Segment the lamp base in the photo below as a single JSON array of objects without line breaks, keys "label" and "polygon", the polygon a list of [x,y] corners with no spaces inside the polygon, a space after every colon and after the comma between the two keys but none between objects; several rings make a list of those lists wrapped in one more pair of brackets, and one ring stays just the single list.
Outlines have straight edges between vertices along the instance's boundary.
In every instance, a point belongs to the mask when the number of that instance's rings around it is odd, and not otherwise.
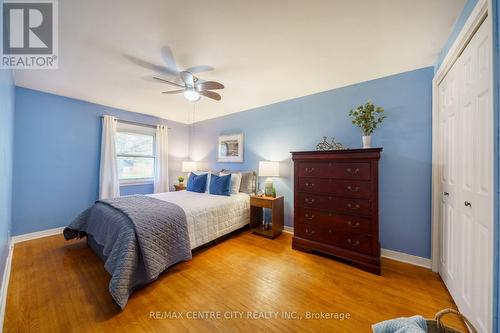
[{"label": "lamp base", "polygon": [[275,197],[276,195],[275,190],[273,186],[273,182],[271,178],[267,178],[265,182],[265,192],[264,192],[266,196],[268,196]]}]

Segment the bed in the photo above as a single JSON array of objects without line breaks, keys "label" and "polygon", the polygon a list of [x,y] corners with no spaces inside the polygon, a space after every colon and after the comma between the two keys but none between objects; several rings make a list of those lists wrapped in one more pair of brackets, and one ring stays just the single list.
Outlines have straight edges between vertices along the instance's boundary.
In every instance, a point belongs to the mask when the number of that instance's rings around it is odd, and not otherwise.
[{"label": "bed", "polygon": [[88,245],[102,260],[106,269],[111,275],[109,291],[117,305],[122,309],[126,306],[129,297],[134,290],[157,279],[160,274],[169,267],[179,262],[191,259],[192,250],[205,245],[249,224],[250,206],[250,194],[255,192],[256,173],[251,171],[251,177],[247,177],[247,185],[242,185],[245,191],[225,196],[183,191],[131,196],[100,200],[77,217],[64,231],[65,238],[69,239],[86,237]]}]

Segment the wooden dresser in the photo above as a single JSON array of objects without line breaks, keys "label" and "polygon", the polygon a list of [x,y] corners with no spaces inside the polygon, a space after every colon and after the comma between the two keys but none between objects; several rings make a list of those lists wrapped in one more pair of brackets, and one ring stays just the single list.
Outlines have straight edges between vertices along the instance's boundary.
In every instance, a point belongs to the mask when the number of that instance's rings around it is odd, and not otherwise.
[{"label": "wooden dresser", "polygon": [[297,250],[310,251],[314,250],[349,260],[353,265],[363,270],[380,275],[380,252],[378,214],[378,164],[381,148],[333,151],[322,151],[292,152],[292,158],[294,162],[294,235],[292,243],[292,247]]}]

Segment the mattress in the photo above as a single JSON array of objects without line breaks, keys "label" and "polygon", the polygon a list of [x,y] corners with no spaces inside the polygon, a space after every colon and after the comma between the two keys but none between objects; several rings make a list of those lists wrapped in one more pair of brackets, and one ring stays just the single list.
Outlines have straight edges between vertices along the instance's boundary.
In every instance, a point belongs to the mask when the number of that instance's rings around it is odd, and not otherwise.
[{"label": "mattress", "polygon": [[157,199],[173,203],[179,206],[185,211],[187,222],[190,241],[191,249],[197,248],[231,232],[241,228],[249,223],[250,215],[250,196],[245,193],[232,194],[231,196],[212,195],[207,193],[199,193],[187,191],[178,191],[176,192],[167,192],[148,195]]}]

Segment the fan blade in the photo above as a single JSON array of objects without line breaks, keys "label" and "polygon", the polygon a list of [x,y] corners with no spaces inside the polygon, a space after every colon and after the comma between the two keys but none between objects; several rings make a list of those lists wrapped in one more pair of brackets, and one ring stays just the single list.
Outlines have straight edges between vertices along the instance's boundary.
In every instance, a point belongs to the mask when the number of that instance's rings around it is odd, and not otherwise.
[{"label": "fan blade", "polygon": [[206,65],[197,65],[199,66],[194,66],[187,69],[184,71],[187,71],[191,73],[198,73],[210,71],[214,70],[214,68],[210,66]]},{"label": "fan blade", "polygon": [[180,75],[185,84],[192,87],[194,86],[194,77],[192,73],[186,71],[182,71],[181,73],[180,71]]},{"label": "fan blade", "polygon": [[166,64],[168,68],[174,69],[178,74],[179,72],[179,71],[174,57],[171,48],[168,46],[166,45],[161,48],[161,55]]},{"label": "fan blade", "polygon": [[206,82],[201,82],[196,85],[198,90],[200,91],[203,90],[211,90],[224,89],[224,85],[218,82],[214,81],[204,81]]},{"label": "fan blade", "polygon": [[156,65],[152,63],[146,61],[129,55],[123,55],[124,57],[133,63],[141,67],[151,70],[155,72],[167,74],[175,77],[179,75],[179,73],[176,69],[172,69],[164,66]]},{"label": "fan blade", "polygon": [[182,90],[176,90],[161,92],[164,94],[174,94],[183,93],[184,91],[184,89],[180,89]]},{"label": "fan blade", "polygon": [[167,80],[157,77],[152,77],[157,80],[171,85],[174,86],[182,88],[184,88],[184,86]]},{"label": "fan blade", "polygon": [[203,91],[199,91],[199,94],[212,99],[219,101],[221,100],[221,96],[217,93],[212,91],[202,90]]}]

